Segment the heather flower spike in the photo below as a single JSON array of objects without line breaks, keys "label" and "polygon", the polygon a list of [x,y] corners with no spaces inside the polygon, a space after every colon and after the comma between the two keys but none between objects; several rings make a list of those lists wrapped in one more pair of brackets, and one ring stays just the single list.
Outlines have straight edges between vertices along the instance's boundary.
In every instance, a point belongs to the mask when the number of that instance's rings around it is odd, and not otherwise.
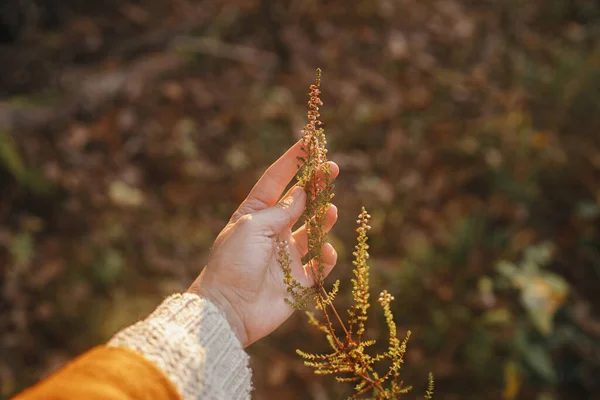
[{"label": "heather flower spike", "polygon": [[[326,213],[330,206],[333,195],[333,185],[331,177],[331,172],[327,163],[327,155],[325,131],[320,127],[322,123],[319,119],[320,115],[319,109],[323,104],[320,98],[320,81],[321,71],[317,70],[317,83],[310,86],[308,106],[308,123],[302,131],[303,137],[302,141],[304,156],[297,159],[302,166],[297,176],[297,184],[304,188],[307,195],[306,206],[302,218],[307,227],[308,251],[306,262],[308,266],[306,273],[312,276],[315,286],[311,288],[304,287],[293,277],[290,265],[289,256],[280,245],[281,241],[277,239],[279,261],[284,273],[284,281],[290,298],[285,301],[296,309],[302,310],[310,303],[323,285],[323,257],[321,249],[326,242],[326,235],[323,229]],[[321,170],[320,176],[316,175]]]},{"label": "heather flower spike", "polygon": [[[382,308],[389,334],[387,350],[378,354],[370,354],[366,351],[377,341],[364,339],[370,305],[368,251],[368,232],[371,228],[369,222],[371,217],[363,207],[357,219],[357,243],[355,247],[353,264],[352,293],[354,302],[347,311],[348,319],[344,323],[333,303],[340,287],[340,280],[335,282],[330,291],[325,290],[321,247],[327,242],[324,230],[325,216],[333,196],[333,184],[327,162],[326,135],[321,125],[319,109],[323,104],[320,97],[321,70],[317,69],[316,84],[310,86],[308,109],[308,123],[302,132],[304,156],[298,159],[303,164],[297,177],[298,183],[306,191],[307,199],[303,220],[307,227],[308,243],[308,268],[315,284],[310,288],[305,287],[292,277],[291,264],[286,242],[276,239],[278,261],[284,273],[284,280],[289,296],[286,302],[296,309],[303,309],[312,303],[323,318],[319,319],[311,312],[306,312],[310,324],[324,333],[331,349],[328,354],[313,354],[297,350],[298,354],[305,360],[305,365],[313,368],[316,374],[334,375],[337,381],[353,383],[355,392],[351,399],[357,399],[366,396],[371,399],[398,399],[411,390],[411,386],[405,386],[400,379],[400,372],[410,335],[410,330],[401,342],[397,337],[397,329],[391,309],[392,295],[384,289],[378,297],[378,301]],[[433,377],[430,373],[425,399],[432,399],[434,387]],[[339,325],[340,335],[334,326],[334,320]]]}]

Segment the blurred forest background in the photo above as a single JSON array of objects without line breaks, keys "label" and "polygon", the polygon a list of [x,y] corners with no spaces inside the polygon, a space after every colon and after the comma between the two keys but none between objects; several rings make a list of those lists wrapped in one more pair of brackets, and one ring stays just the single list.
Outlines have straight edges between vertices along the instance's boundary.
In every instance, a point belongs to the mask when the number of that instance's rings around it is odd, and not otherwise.
[{"label": "blurred forest background", "polygon": [[[264,169],[298,138],[306,119],[306,94],[317,67],[323,68],[323,120],[329,135],[330,158],[341,166],[335,200],[341,217],[331,236],[341,256],[334,276],[343,280],[340,309],[350,298],[350,265],[355,217],[364,203],[372,215],[372,296],[386,287],[396,298],[394,305],[401,336],[409,328],[413,333],[403,370],[405,381],[415,385],[414,399],[423,394],[428,370],[435,374],[438,399],[600,399],[600,3],[594,0],[355,0],[349,1],[271,0],[2,0],[0,10],[0,398],[9,397],[153,309],[164,296],[187,287],[202,268],[213,240]],[[294,350],[318,351],[325,341],[298,312],[279,331],[251,347],[256,399],[341,399],[349,388],[304,367]],[[380,315],[368,331],[374,337],[386,334]]]}]

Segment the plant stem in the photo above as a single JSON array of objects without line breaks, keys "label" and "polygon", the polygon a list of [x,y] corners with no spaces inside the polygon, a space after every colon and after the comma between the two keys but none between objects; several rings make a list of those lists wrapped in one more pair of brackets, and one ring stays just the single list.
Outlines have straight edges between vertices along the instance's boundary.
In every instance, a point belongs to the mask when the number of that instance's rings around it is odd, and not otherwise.
[{"label": "plant stem", "polygon": [[[341,326],[345,333],[346,337],[349,341],[350,335],[344,323],[341,318],[332,302],[330,302],[330,307],[334,313]],[[326,290],[325,289],[321,284],[320,288],[328,300],[328,295]]]}]

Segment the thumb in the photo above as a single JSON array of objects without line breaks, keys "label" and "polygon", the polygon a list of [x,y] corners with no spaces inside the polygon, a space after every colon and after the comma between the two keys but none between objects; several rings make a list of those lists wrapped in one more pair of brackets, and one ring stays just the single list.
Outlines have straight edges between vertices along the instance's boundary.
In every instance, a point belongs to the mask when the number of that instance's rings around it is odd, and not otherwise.
[{"label": "thumb", "polygon": [[296,186],[291,191],[289,195],[273,206],[253,214],[256,224],[266,230],[269,235],[277,234],[284,229],[293,225],[300,217],[304,211],[306,199],[306,195],[302,187]]}]

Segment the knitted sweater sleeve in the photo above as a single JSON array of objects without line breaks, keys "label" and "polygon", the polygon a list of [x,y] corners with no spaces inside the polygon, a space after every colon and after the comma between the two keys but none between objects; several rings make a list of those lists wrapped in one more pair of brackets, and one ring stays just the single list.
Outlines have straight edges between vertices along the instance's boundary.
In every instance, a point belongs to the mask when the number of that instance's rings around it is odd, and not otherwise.
[{"label": "knitted sweater sleeve", "polygon": [[249,399],[251,388],[251,372],[249,368],[248,357],[224,316],[212,303],[194,294],[187,293],[170,296],[146,319],[120,331],[109,341],[108,346],[129,348],[141,354],[161,369],[175,385],[184,400],[201,399],[206,400],[229,399],[234,400]]}]

